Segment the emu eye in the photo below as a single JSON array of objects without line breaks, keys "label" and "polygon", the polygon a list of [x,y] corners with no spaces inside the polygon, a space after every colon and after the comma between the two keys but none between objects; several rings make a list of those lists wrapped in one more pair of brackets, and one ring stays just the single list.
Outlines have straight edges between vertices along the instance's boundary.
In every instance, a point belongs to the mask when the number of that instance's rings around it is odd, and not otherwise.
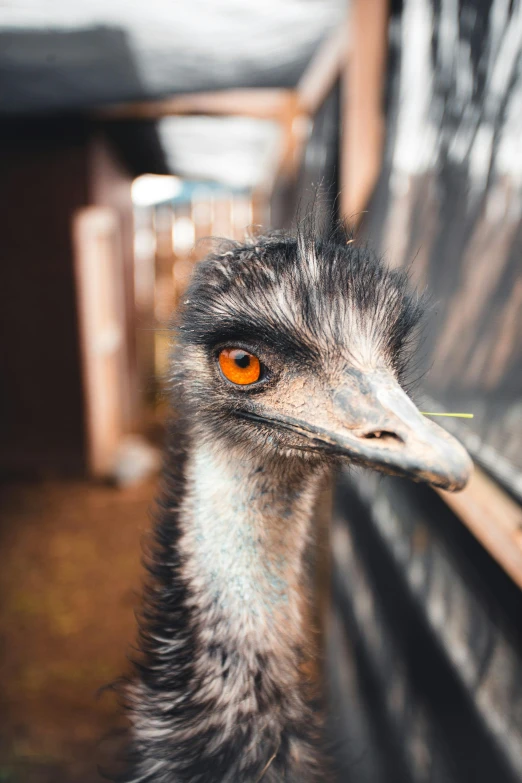
[{"label": "emu eye", "polygon": [[225,348],[220,351],[218,359],[221,370],[224,376],[233,383],[239,385],[247,385],[252,384],[259,380],[261,373],[261,364],[258,358],[254,355],[242,349],[236,348]]}]

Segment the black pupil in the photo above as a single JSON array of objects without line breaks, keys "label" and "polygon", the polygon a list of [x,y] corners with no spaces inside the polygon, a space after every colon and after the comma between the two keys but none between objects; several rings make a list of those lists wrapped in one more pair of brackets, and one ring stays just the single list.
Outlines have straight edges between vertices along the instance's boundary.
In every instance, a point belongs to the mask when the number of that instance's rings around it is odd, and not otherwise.
[{"label": "black pupil", "polygon": [[241,368],[241,369],[245,369],[249,367],[250,363],[250,355],[243,351],[236,351],[234,356],[234,360],[237,366]]}]

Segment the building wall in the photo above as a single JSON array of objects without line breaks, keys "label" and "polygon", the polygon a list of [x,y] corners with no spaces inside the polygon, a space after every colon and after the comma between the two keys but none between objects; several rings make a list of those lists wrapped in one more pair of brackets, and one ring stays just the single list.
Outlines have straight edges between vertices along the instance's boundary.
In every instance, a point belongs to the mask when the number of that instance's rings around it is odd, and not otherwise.
[{"label": "building wall", "polygon": [[83,373],[78,319],[73,237],[73,219],[78,210],[89,205],[109,206],[115,211],[119,223],[122,249],[122,295],[125,301],[124,350],[126,356],[124,418],[126,430],[132,429],[137,420],[133,308],[133,238],[130,178],[110,147],[92,127],[82,120],[27,120],[2,124],[0,131],[0,202],[3,216],[0,238],[2,265],[0,292],[0,361],[2,381],[0,385],[0,469],[6,475],[76,475],[84,473],[87,465]]},{"label": "building wall", "polygon": [[82,471],[84,453],[83,406],[74,277],[72,259],[71,219],[73,211],[87,202],[87,184],[86,131],[84,126],[75,123],[59,124],[25,122],[2,127],[0,150],[0,201],[2,212],[2,229],[0,233],[0,255],[2,259],[0,294],[0,361],[2,366],[0,389],[0,467],[10,473]]}]

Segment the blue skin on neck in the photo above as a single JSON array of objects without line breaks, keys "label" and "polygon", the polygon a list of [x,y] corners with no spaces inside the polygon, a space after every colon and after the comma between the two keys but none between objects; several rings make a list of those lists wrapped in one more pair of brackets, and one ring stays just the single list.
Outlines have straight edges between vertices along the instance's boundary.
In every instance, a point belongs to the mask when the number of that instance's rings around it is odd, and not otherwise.
[{"label": "blue skin on neck", "polygon": [[194,456],[190,481],[189,525],[196,544],[192,553],[198,574],[204,581],[215,604],[224,611],[234,611],[252,616],[264,615],[267,620],[288,603],[301,543],[299,531],[287,520],[303,519],[310,512],[312,492],[306,492],[306,486],[289,488],[287,482],[270,479],[262,465],[245,465],[244,460],[208,446],[200,446]]}]

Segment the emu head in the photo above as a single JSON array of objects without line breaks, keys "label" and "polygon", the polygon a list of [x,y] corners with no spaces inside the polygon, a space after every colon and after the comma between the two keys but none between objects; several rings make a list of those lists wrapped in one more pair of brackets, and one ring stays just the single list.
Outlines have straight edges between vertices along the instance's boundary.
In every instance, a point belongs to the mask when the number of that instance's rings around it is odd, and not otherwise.
[{"label": "emu head", "polygon": [[195,438],[219,440],[225,448],[242,448],[246,461],[255,452],[268,462],[288,463],[349,461],[453,490],[464,487],[470,475],[471,462],[463,447],[440,427],[423,417],[403,389],[409,355],[423,309],[422,300],[410,290],[405,273],[389,270],[366,248],[354,246],[338,235],[323,240],[301,234],[296,235],[272,235],[244,245],[231,243],[199,264],[183,305],[179,333],[177,374]]}]

